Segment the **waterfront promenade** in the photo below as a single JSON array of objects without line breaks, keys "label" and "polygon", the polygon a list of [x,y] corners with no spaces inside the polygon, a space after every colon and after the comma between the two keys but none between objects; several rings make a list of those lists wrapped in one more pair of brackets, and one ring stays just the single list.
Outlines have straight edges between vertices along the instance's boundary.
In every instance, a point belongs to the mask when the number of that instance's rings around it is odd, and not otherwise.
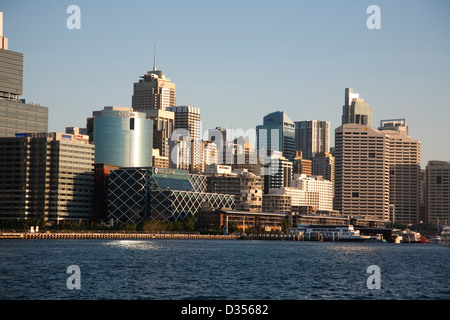
[{"label": "waterfront promenade", "polygon": [[106,232],[108,233],[98,232],[56,232],[50,233],[40,232],[36,233],[26,232],[2,232],[0,235],[0,239],[121,239],[125,240],[128,239],[132,240],[157,239],[220,239],[233,240],[239,238],[234,235],[211,235],[195,234],[173,233],[124,233],[120,232],[114,233]]},{"label": "waterfront promenade", "polygon": [[[140,233],[118,232],[49,232],[0,232],[0,239],[125,239],[136,240],[143,239],[207,239],[230,240],[242,239],[251,240],[287,240],[292,241],[305,240],[301,237],[296,236],[293,234],[260,234],[220,235],[188,233]],[[314,241],[319,239],[310,239]]]},{"label": "waterfront promenade", "polygon": [[333,241],[338,239],[318,238],[315,236],[308,239],[301,236],[297,236],[293,234],[261,234],[219,235],[180,233],[138,233],[116,232],[52,232],[54,233],[39,232],[35,233],[31,232],[0,232],[0,239],[111,239],[124,240],[128,239],[132,240],[157,239],[206,239],[229,240],[243,239],[244,240],[275,240],[298,241]]}]

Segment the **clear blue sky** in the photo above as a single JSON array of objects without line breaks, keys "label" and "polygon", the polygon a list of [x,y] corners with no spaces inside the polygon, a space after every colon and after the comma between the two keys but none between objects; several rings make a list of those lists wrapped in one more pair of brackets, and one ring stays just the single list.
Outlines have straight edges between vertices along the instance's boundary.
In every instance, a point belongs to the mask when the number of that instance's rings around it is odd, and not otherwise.
[{"label": "clear blue sky", "polygon": [[[333,130],[340,125],[345,87],[353,87],[373,108],[373,126],[378,126],[380,120],[404,117],[406,105],[411,137],[422,141],[422,168],[431,159],[450,161],[450,17],[450,1],[383,1],[379,0],[327,1],[259,1],[193,1],[59,1],[1,0],[0,10],[4,12],[4,36],[9,37],[9,49],[24,53],[24,99],[49,107],[49,131],[64,131],[66,126],[84,126],[92,111],[111,105],[131,107],[132,84],[153,67],[153,44],[157,46],[157,67],[176,84],[177,104],[201,107],[203,130],[216,127],[250,129],[261,123],[263,116],[272,111],[285,111],[292,120],[329,120]],[[73,3],[81,8],[81,30],[70,30],[66,27],[67,7]],[[369,15],[366,10],[369,5],[378,5],[381,10],[381,30],[370,30],[365,26]]]}]

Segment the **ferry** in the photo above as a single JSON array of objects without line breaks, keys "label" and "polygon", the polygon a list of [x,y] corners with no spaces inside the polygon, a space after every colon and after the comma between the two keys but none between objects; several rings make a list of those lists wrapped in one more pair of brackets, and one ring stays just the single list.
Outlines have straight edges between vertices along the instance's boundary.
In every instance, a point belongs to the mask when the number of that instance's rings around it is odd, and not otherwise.
[{"label": "ferry", "polygon": [[354,229],[353,225],[299,225],[295,228],[291,228],[291,232],[296,234],[298,237],[299,235],[303,236],[304,240],[331,241],[367,241],[373,237],[366,235],[361,235],[359,230]]},{"label": "ferry", "polygon": [[421,243],[421,236],[419,232],[416,232],[409,229],[406,229],[401,231],[402,240],[400,241],[403,243]]},{"label": "ferry", "polygon": [[450,227],[444,227],[441,233],[441,245],[446,247],[450,247]]}]

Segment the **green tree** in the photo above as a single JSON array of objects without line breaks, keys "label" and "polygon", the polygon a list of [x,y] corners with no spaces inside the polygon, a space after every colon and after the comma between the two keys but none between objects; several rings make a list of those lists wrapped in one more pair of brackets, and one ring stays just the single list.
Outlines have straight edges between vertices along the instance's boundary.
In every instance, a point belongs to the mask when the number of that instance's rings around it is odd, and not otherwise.
[{"label": "green tree", "polygon": [[237,222],[233,221],[229,222],[228,223],[228,234],[232,234],[238,231],[238,226]]},{"label": "green tree", "polygon": [[291,226],[291,222],[289,220],[285,219],[281,222],[282,233],[286,234],[288,230]]},{"label": "green tree", "polygon": [[182,224],[183,230],[188,231],[193,231],[194,229],[194,220],[195,220],[193,215],[191,214],[189,214],[181,220]]},{"label": "green tree", "polygon": [[177,220],[171,223],[171,230],[174,231],[182,231],[184,229],[184,225],[183,224],[180,220]]}]

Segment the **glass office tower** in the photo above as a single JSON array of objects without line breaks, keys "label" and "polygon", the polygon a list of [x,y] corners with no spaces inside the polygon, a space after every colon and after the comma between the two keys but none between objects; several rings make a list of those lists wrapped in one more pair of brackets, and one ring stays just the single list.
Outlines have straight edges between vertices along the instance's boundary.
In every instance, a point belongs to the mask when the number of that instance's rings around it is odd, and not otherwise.
[{"label": "glass office tower", "polygon": [[87,120],[93,124],[93,142],[96,146],[95,159],[95,163],[100,163],[125,167],[143,167],[152,165],[152,149],[153,121],[146,118],[146,113],[136,112],[132,108],[115,107],[106,107],[101,111],[97,111],[93,112],[93,118]]},{"label": "glass office tower", "polygon": [[370,126],[372,126],[372,109],[370,105],[361,98],[358,93],[354,93],[352,88],[345,88],[345,101],[343,106],[342,119],[342,124],[353,123]]},{"label": "glass office tower", "polygon": [[283,156],[290,161],[293,161],[295,157],[295,125],[289,118],[286,113],[279,111],[266,115],[263,119],[263,125],[259,125],[256,127],[257,137],[257,148],[260,153],[262,149],[266,149],[268,151],[281,151]]}]

